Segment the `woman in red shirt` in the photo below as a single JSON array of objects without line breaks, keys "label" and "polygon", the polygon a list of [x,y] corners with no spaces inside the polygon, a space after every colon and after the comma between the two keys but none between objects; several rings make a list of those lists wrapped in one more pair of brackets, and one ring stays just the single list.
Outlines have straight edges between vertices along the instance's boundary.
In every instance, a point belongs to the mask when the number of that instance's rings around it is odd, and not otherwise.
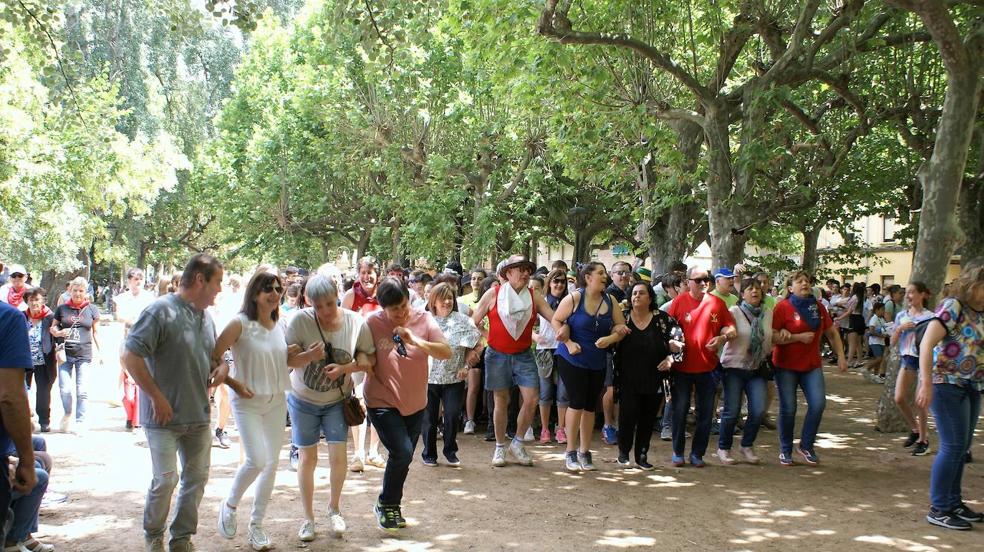
[{"label": "woman in red shirt", "polygon": [[775,368],[775,379],[780,405],[779,417],[780,465],[793,466],[792,444],[797,402],[796,391],[798,387],[802,388],[808,408],[803,424],[798,451],[806,463],[812,465],[820,464],[814,449],[814,444],[825,405],[825,389],[820,352],[821,334],[826,334],[838,357],[838,367],[842,373],[848,369],[840,336],[825,307],[816,300],[812,293],[810,275],[803,270],[792,273],[787,283],[790,293],[787,298],[777,304],[773,316],[773,341],[776,345],[772,355]]}]

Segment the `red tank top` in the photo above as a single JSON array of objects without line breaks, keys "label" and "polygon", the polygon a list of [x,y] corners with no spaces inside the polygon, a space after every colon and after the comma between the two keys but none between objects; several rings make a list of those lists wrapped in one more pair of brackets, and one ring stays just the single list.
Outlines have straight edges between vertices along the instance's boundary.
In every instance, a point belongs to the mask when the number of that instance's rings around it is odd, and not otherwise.
[{"label": "red tank top", "polygon": [[374,296],[368,296],[362,287],[361,282],[356,282],[353,287],[353,299],[352,310],[360,314],[364,317],[373,312],[380,309],[378,302]]},{"label": "red tank top", "polygon": [[[535,310],[535,302],[532,307],[534,310],[526,327],[518,340],[514,340],[502,322],[497,311],[497,301],[494,301],[488,313],[489,323],[489,330],[488,345],[498,352],[509,354],[517,354],[530,349],[532,342],[532,333],[537,318]],[[497,299],[503,288],[500,285],[496,294]],[[529,293],[533,293],[532,287]]]}]

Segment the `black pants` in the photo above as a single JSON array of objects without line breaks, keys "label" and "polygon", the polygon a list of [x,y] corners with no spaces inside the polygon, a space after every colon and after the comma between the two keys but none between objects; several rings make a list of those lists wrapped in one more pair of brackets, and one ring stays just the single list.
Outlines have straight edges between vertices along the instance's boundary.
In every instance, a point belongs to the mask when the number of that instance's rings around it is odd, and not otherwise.
[{"label": "black pants", "polygon": [[[443,435],[443,453],[445,457],[458,451],[456,437],[458,420],[464,400],[465,388],[464,381],[451,384],[428,384],[428,397],[422,429],[424,438],[422,458],[432,460],[437,460],[437,451],[436,440],[438,424],[441,424]],[[443,420],[439,419],[441,402],[444,404],[444,411]]]},{"label": "black pants", "polygon": [[376,428],[382,445],[386,448],[389,453],[378,500],[379,504],[389,506],[399,506],[402,502],[404,486],[420,433],[424,414],[424,409],[405,417],[396,408],[369,408],[367,410],[367,416]]},{"label": "black pants", "polygon": [[655,421],[658,415],[663,398],[662,393],[639,393],[625,389],[620,390],[618,440],[620,456],[628,457],[630,450],[634,449],[636,462],[645,461],[649,449]]},{"label": "black pants", "polygon": [[40,425],[50,425],[50,414],[51,392],[55,380],[48,366],[35,366],[34,373],[34,377],[36,389],[36,412],[38,416],[38,421]]}]

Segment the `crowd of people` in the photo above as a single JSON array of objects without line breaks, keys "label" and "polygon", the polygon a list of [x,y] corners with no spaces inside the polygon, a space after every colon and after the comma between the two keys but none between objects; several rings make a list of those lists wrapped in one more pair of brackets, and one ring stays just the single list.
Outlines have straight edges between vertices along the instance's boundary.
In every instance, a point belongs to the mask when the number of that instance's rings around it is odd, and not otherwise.
[{"label": "crowd of people", "polygon": [[[256,485],[245,539],[254,551],[274,547],[264,528],[287,425],[290,429],[290,466],[295,470],[304,514],[297,537],[307,543],[319,534],[313,502],[319,443],[326,441],[331,479],[326,530],[337,537],[346,531],[340,500],[347,472],[374,465],[385,469],[374,512],[379,528],[394,532],[407,525],[402,513],[404,485],[422,434],[422,466],[459,465],[457,433],[475,434],[485,411],[492,466],[535,465],[526,443],[563,444],[567,471],[596,471],[591,449],[598,420],[603,441],[618,448],[617,466],[654,470],[649,453],[654,431],[671,443],[670,464],[703,468],[712,436],[718,435],[714,458],[723,465],[761,462],[754,446],[762,428],[777,429],[779,466],[821,463],[815,444],[825,408],[824,353],[844,372],[853,367],[882,384],[891,347],[899,360],[895,400],[911,431],[904,445],[919,456],[929,453],[928,415],[933,414],[940,445],[931,470],[929,523],[952,529],[969,529],[984,518],[964,503],[960,487],[984,388],[984,268],[965,269],[933,311],[931,291],[921,282],[887,288],[829,281],[824,289],[805,271],[792,272],[779,287],[764,273],[750,273],[743,265],[711,271],[674,262],[670,272],[654,279],[647,269],[619,261],[609,268],[595,261],[572,267],[558,260],[548,269],[515,254],[489,270],[451,264],[441,272],[379,266],[371,257],[360,259],[351,277],[329,264],[310,271],[262,265],[248,276],[227,275],[219,259],[199,253],[180,272],[148,289],[141,270],[127,271],[125,289],[111,301],[125,337],[119,352],[126,428],[145,430],[153,475],[146,499],[143,524],[147,551],[162,552],[168,529],[170,551],[193,550],[200,505],[209,476],[211,447],[229,447],[228,417],[234,417],[244,458],[219,509],[218,533],[229,540],[239,535],[238,510],[247,488]],[[5,543],[22,552],[54,549],[32,537],[48,472],[42,437],[33,438],[27,391],[35,388],[36,433],[51,432],[50,392],[56,380],[62,401],[62,433],[86,427],[87,370],[100,359],[99,309],[89,303],[90,285],[76,277],[51,311],[45,290],[28,284],[26,268],[14,264],[0,290],[1,445],[18,459],[9,475],[11,495],[0,498],[15,505]],[[800,391],[807,405],[797,443],[794,425]],[[174,489],[179,490],[173,519],[167,524]],[[776,395],[779,409],[773,424],[770,412]],[[219,403],[214,430],[211,403]],[[350,432],[355,456],[346,456]],[[917,384],[914,405],[908,390]]]}]

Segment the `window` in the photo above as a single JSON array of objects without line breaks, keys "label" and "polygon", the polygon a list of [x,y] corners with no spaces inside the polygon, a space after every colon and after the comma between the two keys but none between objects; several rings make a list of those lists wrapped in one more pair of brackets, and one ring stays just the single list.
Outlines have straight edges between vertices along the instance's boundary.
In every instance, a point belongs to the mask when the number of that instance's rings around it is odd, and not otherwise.
[{"label": "window", "polygon": [[890,217],[885,217],[882,219],[883,227],[883,242],[895,242],[895,219]]},{"label": "window", "polygon": [[895,279],[893,275],[882,275],[881,278],[881,287],[884,292],[889,286],[895,285]]}]

